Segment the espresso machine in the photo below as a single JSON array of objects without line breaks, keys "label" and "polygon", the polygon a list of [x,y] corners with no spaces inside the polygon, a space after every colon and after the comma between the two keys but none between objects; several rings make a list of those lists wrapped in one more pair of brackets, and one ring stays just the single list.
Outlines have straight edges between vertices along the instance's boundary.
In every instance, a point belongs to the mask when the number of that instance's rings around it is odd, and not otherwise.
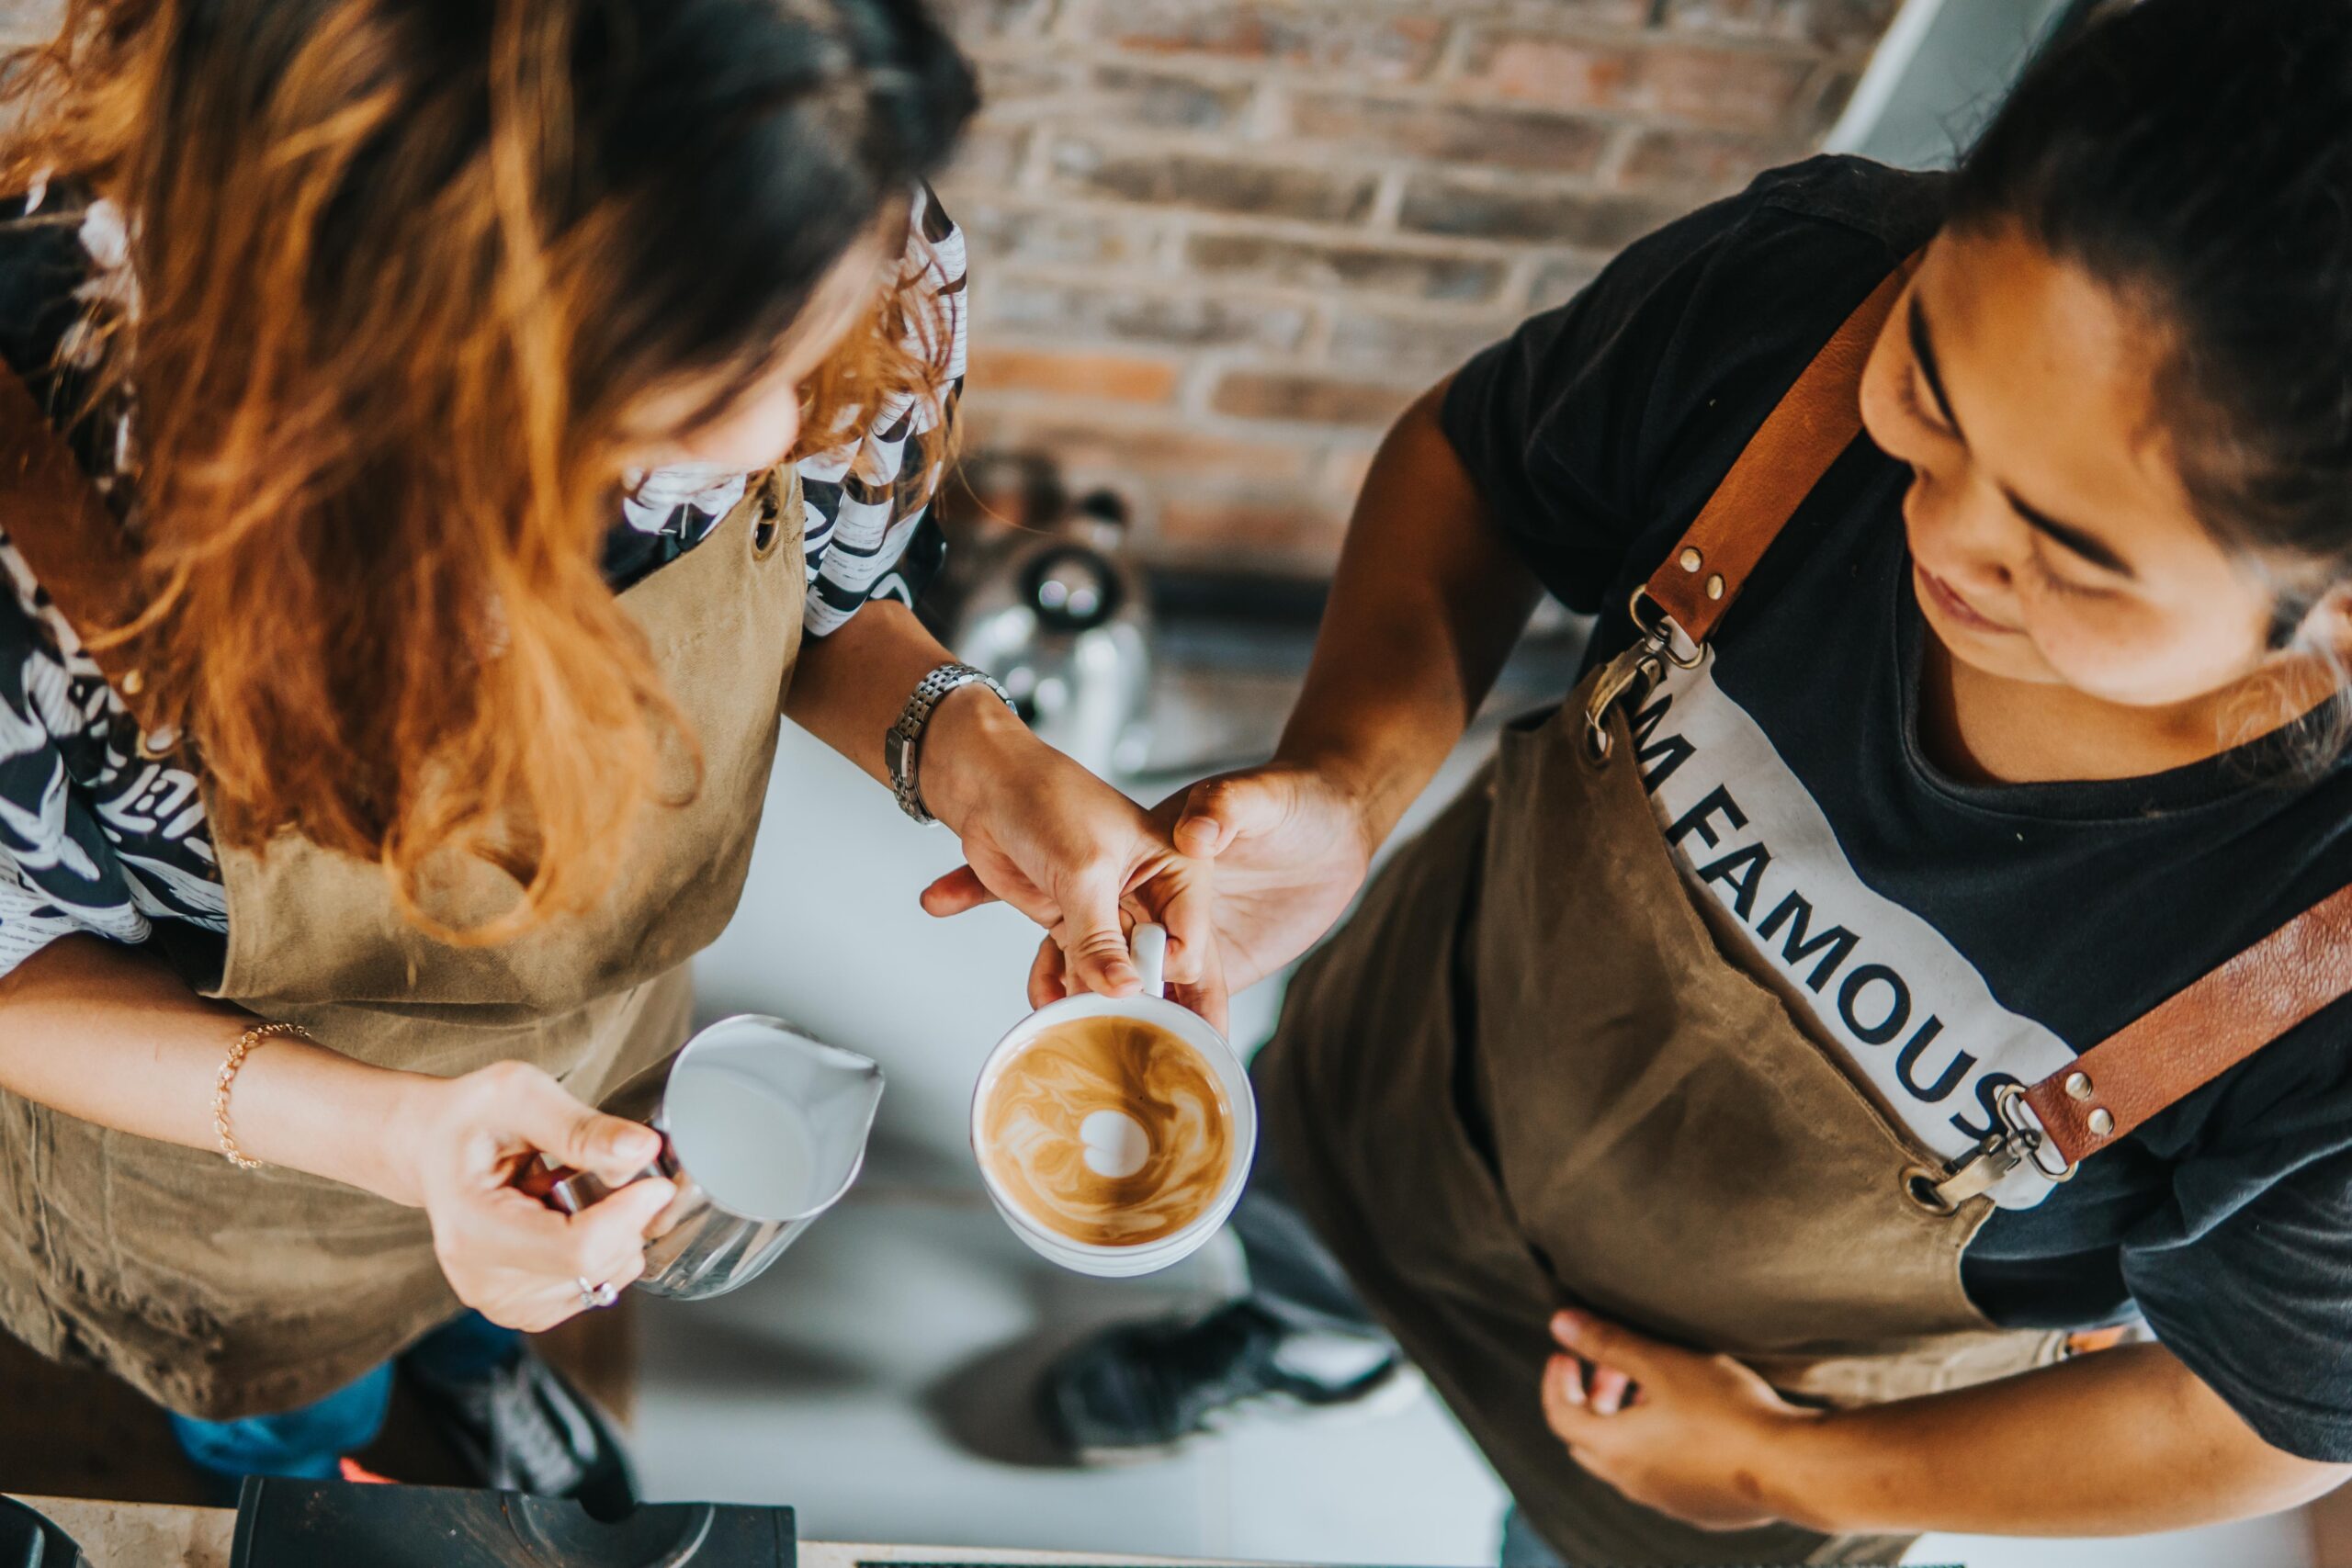
[{"label": "espresso machine", "polygon": [[938,631],[958,658],[1001,681],[1024,721],[1042,738],[1099,775],[1114,780],[1141,772],[1148,759],[1154,633],[1146,583],[1130,552],[1127,506],[1115,492],[1099,489],[1068,502],[1049,469],[1025,475],[1015,516],[990,515],[961,526],[949,557],[950,581],[941,587]]}]

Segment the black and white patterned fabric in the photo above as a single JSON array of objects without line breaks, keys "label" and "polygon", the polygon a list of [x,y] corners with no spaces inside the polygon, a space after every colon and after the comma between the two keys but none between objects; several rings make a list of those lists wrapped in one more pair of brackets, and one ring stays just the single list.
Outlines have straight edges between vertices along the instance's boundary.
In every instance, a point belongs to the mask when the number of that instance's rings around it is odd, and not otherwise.
[{"label": "black and white patterned fabric", "polygon": [[[179,949],[216,954],[227,923],[225,897],[196,778],[184,770],[141,757],[134,723],[12,547],[0,523],[0,976],[58,937],[80,931],[130,944],[153,941],[160,926]],[[927,191],[916,202],[907,261],[939,296],[953,344],[942,383],[931,399],[906,399],[873,412],[855,444],[799,464],[807,501],[808,633],[822,637],[876,598],[912,603],[944,560],[944,542],[924,502],[937,477],[913,438],[929,431],[960,395],[966,357],[965,250],[961,233]],[[27,377],[72,376],[95,365],[109,311],[135,317],[138,303],[121,213],[106,200],[81,203],[40,188],[0,207],[0,358]],[[642,475],[626,498],[603,555],[606,579],[618,591],[695,547],[743,495],[750,476],[677,468]],[[69,434],[97,489],[111,496],[128,468],[135,409],[103,407]]]}]

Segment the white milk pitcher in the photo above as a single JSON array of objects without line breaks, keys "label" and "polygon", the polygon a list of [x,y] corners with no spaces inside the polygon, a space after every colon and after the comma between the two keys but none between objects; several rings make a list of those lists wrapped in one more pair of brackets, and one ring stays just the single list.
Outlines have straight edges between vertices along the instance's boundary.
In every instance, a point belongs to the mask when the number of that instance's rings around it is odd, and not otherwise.
[{"label": "white milk pitcher", "polygon": [[[638,1179],[660,1175],[674,1181],[679,1191],[649,1230],[645,1271],[636,1286],[656,1295],[695,1300],[719,1295],[753,1279],[850,1188],[859,1171],[884,1086],[882,1068],[866,1056],[816,1042],[778,1019],[741,1014],[715,1022],[696,1034],[673,1058],[623,1085],[600,1109],[611,1114],[648,1123],[662,1135],[662,1152]],[[575,1213],[613,1190],[588,1172],[571,1172],[553,1187],[551,1201]]]}]

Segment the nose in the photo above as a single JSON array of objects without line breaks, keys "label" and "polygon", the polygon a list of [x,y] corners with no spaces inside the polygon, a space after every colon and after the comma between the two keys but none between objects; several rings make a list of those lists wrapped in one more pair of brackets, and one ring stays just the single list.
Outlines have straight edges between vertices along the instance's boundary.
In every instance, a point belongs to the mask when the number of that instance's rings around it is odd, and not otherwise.
[{"label": "nose", "polygon": [[1905,500],[1905,514],[1915,554],[1966,596],[1988,608],[2005,600],[2014,590],[2018,552],[2023,547],[2022,526],[2000,497],[1974,485],[1942,482],[1926,470],[1918,470]]}]

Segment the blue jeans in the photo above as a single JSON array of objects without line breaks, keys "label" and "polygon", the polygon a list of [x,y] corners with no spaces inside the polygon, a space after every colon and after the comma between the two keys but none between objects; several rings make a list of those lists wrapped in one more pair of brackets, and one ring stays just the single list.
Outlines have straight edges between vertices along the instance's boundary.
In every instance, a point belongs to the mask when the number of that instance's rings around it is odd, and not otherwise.
[{"label": "blue jeans", "polygon": [[[367,1448],[381,1431],[392,1390],[393,1366],[388,1361],[318,1401],[287,1412],[218,1422],[170,1415],[171,1428],[186,1454],[200,1470],[232,1480],[252,1474],[333,1480],[340,1475],[339,1460]],[[403,1358],[427,1375],[451,1383],[473,1381],[509,1362],[519,1351],[520,1336],[469,1311],[427,1334]]]}]

